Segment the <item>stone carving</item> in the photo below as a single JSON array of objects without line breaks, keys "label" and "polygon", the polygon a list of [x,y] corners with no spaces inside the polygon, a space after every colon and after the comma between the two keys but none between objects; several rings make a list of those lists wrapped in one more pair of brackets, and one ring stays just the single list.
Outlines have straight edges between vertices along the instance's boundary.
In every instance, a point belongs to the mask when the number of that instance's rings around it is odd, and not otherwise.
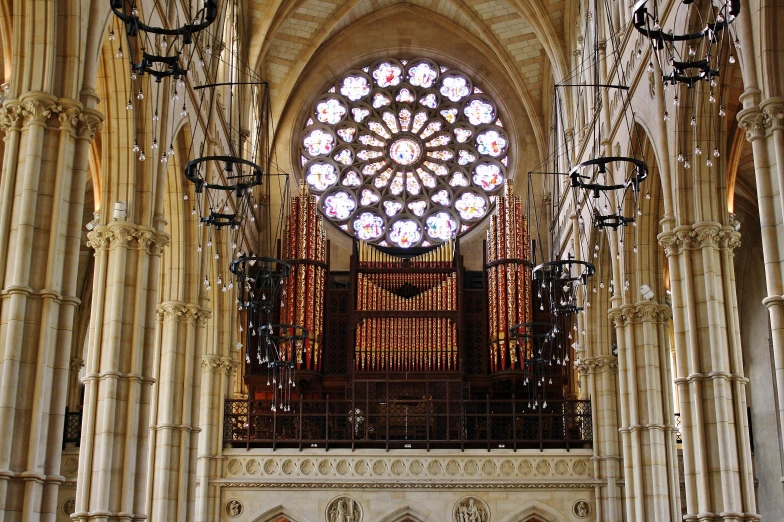
[{"label": "stone carving", "polygon": [[244,509],[242,504],[239,500],[233,499],[227,502],[225,508],[226,513],[228,516],[233,518],[241,515]]},{"label": "stone carving", "polygon": [[63,502],[61,508],[64,515],[69,516],[75,512],[75,498],[69,498]]},{"label": "stone carving", "polygon": [[580,500],[575,503],[573,507],[573,514],[579,518],[586,518],[590,515],[591,511],[590,503],[584,500]]},{"label": "stone carving", "polygon": [[[222,488],[234,484],[263,484],[267,487],[276,484],[285,484],[295,488],[311,486],[321,488],[340,489],[367,488],[440,488],[459,483],[463,488],[499,489],[560,488],[567,487],[592,489],[594,485],[591,466],[586,464],[591,452],[586,450],[574,451],[569,454],[562,454],[545,457],[521,455],[486,456],[482,454],[416,457],[388,456],[359,456],[346,453],[320,455],[244,455],[230,455],[224,471],[225,480],[218,480]],[[617,360],[609,355],[585,359],[586,371],[617,371]],[[373,476],[372,486],[367,480]]]},{"label": "stone carving", "polygon": [[327,507],[326,516],[327,522],[360,522],[362,517],[361,507],[357,501],[347,496],[341,496],[332,500]]},{"label": "stone carving", "polygon": [[474,497],[467,497],[458,502],[455,506],[453,514],[453,522],[489,522],[490,514],[489,510],[485,502],[478,498]]}]

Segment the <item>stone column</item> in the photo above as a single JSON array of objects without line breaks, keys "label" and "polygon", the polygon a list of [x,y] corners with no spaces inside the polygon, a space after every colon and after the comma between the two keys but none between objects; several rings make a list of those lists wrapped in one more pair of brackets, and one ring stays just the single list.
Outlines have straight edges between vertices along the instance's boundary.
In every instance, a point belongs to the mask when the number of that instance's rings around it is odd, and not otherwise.
[{"label": "stone column", "polygon": [[676,382],[680,404],[682,427],[684,478],[687,502],[685,521],[747,522],[757,520],[746,408],[745,388],[747,381],[743,374],[732,251],[739,243],[739,234],[730,227],[714,222],[703,222],[692,225],[681,225],[659,234],[659,244],[664,247],[669,262],[672,292],[674,333],[676,352]]},{"label": "stone column", "polygon": [[240,362],[230,357],[224,357],[208,354],[203,357],[201,366],[203,390],[201,401],[202,428],[198,461],[198,479],[200,484],[197,494],[197,522],[209,522],[220,518],[220,487],[210,484],[210,480],[221,476],[222,470],[223,412],[224,400],[228,397]]},{"label": "stone column", "polygon": [[62,482],[60,463],[74,312],[80,302],[76,295],[77,274],[89,145],[102,120],[100,113],[83,107],[80,103],[41,92],[26,92],[20,98],[5,101],[0,112],[0,121],[6,133],[3,171],[0,180],[0,277],[3,281],[0,296],[0,520],[54,520],[59,486]]},{"label": "stone column", "polygon": [[672,380],[669,369],[668,327],[667,322],[670,316],[670,307],[652,302],[640,302],[613,307],[609,313],[617,331],[618,361],[620,380],[621,426],[619,430],[622,436],[625,474],[626,519],[637,521],[670,521],[680,518],[680,492],[677,468],[677,451],[674,434],[674,419],[670,388]]},{"label": "stone column", "polygon": [[201,389],[200,365],[205,341],[205,325],[212,312],[198,306],[177,301],[167,301],[158,305],[157,365],[153,395],[156,399],[153,409],[150,431],[150,484],[148,490],[148,502],[152,504],[149,511],[152,520],[159,520],[187,522],[194,520],[196,484],[196,454],[199,432],[199,393]]},{"label": "stone column", "polygon": [[145,500],[151,393],[154,373],[155,319],[162,247],[168,242],[168,236],[154,229],[124,221],[115,221],[107,225],[101,225],[88,235],[90,246],[95,249],[95,263],[91,329],[85,379],[85,400],[77,491],[76,510],[72,518],[81,522],[114,520],[121,521],[146,521]]},{"label": "stone column", "polygon": [[[784,98],[770,98],[756,107],[741,111],[738,115],[740,126],[746,130],[746,139],[752,143],[759,210],[767,295],[763,303],[769,310],[776,391],[775,400],[778,414],[779,434],[784,433],[784,192],[784,102]],[[784,440],[779,436],[779,451],[784,453]],[[780,477],[780,489],[784,484],[784,477]]]}]

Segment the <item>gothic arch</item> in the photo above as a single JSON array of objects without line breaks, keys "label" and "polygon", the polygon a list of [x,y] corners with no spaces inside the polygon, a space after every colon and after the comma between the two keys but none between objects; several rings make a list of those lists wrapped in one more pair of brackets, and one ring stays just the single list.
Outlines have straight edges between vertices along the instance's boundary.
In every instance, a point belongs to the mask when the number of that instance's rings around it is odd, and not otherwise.
[{"label": "gothic arch", "polygon": [[568,522],[569,518],[554,508],[546,504],[533,500],[524,505],[522,509],[516,513],[511,515],[500,521],[501,522]]},{"label": "gothic arch", "polygon": [[281,505],[274,507],[252,519],[255,522],[277,522],[279,519],[284,518],[291,522],[311,522],[304,514],[289,507]]},{"label": "gothic arch", "polygon": [[424,514],[419,508],[406,505],[405,506],[385,512],[376,522],[445,522],[440,520],[431,512],[429,516]]}]

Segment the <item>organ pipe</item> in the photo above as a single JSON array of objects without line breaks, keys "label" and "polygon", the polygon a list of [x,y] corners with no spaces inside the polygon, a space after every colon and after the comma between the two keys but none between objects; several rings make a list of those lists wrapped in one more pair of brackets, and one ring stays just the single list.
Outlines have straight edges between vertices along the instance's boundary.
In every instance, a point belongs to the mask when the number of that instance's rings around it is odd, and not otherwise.
[{"label": "organ pipe", "polygon": [[286,347],[287,352],[292,353],[298,369],[320,371],[322,366],[322,356],[324,299],[326,278],[326,234],[322,219],[318,214],[315,197],[309,194],[306,184],[301,182],[299,194],[293,198],[282,241],[282,257],[293,266],[286,285],[281,294],[281,323],[302,325],[308,330],[308,337],[292,346]]},{"label": "organ pipe", "polygon": [[356,311],[359,317],[355,338],[355,371],[458,371],[457,303],[458,283],[454,241],[448,241],[439,247],[420,255],[405,259],[384,252],[370,244],[359,242],[357,248]]},{"label": "organ pipe", "polygon": [[530,357],[532,348],[529,341],[518,342],[508,336],[511,325],[532,323],[531,248],[528,224],[523,212],[521,198],[513,195],[511,182],[507,181],[504,195],[498,198],[495,212],[492,216],[486,242],[488,295],[490,370],[494,372],[513,369],[523,369],[526,359]]}]

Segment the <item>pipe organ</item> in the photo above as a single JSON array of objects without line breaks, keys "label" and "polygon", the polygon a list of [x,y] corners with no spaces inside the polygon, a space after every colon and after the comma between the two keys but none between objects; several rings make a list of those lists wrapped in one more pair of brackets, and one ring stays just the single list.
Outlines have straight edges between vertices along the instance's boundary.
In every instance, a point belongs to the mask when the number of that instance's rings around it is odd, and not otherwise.
[{"label": "pipe organ", "polygon": [[512,182],[507,181],[504,195],[497,200],[497,211],[492,215],[486,242],[486,276],[488,296],[490,371],[494,372],[512,369],[523,369],[526,359],[530,358],[532,347],[527,340],[522,344],[509,337],[510,328],[514,325],[532,323],[531,245],[527,221],[523,212],[521,198],[512,195]]},{"label": "pipe organ", "polygon": [[295,361],[296,368],[320,372],[322,365],[322,348],[324,325],[324,302],[327,268],[327,241],[322,219],[317,210],[316,198],[309,194],[305,183],[301,181],[299,194],[292,199],[290,213],[288,217],[282,240],[282,258],[291,264],[291,271],[281,292],[280,323],[304,326],[308,332],[307,338],[281,347],[286,359]]},{"label": "pipe organ", "polygon": [[405,258],[392,255],[364,242],[356,243],[353,259],[355,278],[355,317],[354,370],[358,372],[368,371],[397,372],[457,371],[459,367],[458,340],[459,284],[460,274],[455,242],[450,241],[435,249],[417,256]]}]

